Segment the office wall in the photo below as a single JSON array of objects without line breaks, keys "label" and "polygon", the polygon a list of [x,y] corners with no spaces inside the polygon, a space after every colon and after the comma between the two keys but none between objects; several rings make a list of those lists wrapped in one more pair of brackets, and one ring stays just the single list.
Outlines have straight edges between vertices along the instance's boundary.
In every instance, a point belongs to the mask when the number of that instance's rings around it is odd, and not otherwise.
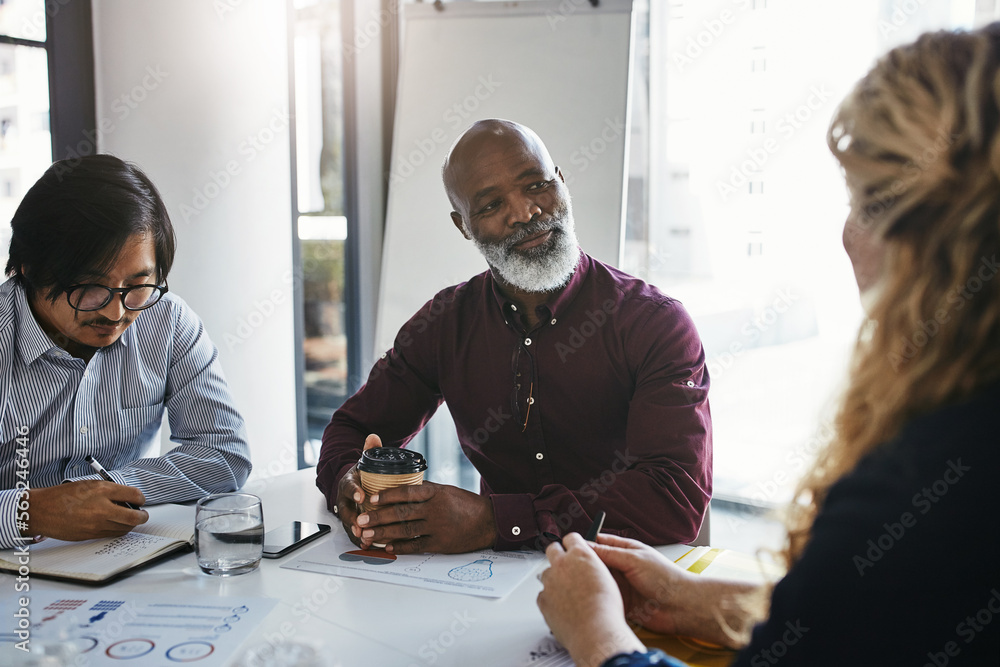
[{"label": "office wall", "polygon": [[179,252],[169,279],[171,290],[183,296],[201,317],[220,352],[221,361],[237,403],[247,421],[256,475],[295,469],[296,440],[292,314],[287,29],[286,3],[261,0],[172,0],[168,2],[137,2],[133,0],[93,0],[98,148],[139,164],[160,188],[176,228]]}]

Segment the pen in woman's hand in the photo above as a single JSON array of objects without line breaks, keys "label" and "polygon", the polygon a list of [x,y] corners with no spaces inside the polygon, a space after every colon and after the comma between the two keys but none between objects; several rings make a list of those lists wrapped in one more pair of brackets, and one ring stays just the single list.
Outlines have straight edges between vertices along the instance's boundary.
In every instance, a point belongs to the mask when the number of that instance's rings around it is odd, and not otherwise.
[{"label": "pen in woman's hand", "polygon": [[595,541],[603,526],[606,515],[605,511],[598,511],[593,522],[590,527],[584,539],[591,542]]}]

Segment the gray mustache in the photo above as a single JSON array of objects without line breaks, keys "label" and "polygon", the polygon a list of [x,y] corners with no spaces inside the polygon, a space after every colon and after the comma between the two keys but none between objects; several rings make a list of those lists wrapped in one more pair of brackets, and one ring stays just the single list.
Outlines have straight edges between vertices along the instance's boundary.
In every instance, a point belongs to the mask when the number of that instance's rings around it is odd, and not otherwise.
[{"label": "gray mustache", "polygon": [[504,242],[505,249],[509,249],[526,238],[550,230],[557,232],[561,231],[562,224],[556,220],[549,220],[551,221],[531,223],[522,228]]}]

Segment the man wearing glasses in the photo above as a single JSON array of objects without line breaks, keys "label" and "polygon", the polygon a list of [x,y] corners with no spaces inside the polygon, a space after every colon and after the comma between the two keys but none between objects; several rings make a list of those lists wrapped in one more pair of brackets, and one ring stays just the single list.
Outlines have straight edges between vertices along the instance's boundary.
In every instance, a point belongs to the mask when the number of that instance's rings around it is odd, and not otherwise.
[{"label": "man wearing glasses", "polygon": [[[562,176],[539,137],[523,125],[495,119],[477,122],[457,141],[442,172],[455,227],[482,252],[491,270],[438,293],[400,330],[394,345],[374,367],[365,386],[336,412],[324,434],[317,483],[353,540],[364,548],[379,543],[395,553],[471,551],[491,547],[499,549],[541,548],[571,531],[585,533],[598,512],[607,513],[606,530],[654,544],[692,541],[699,531],[712,490],[712,445],[705,357],[697,331],[681,304],[641,281],[583,254],[577,244],[569,195]],[[354,467],[364,447],[405,445],[444,401],[448,404],[464,452],[482,475],[481,494],[435,483],[391,488],[367,498]],[[362,512],[357,505],[370,499],[377,509]]]},{"label": "man wearing glasses", "polygon": [[[24,197],[12,220],[12,238],[6,272],[9,278],[0,288],[0,463],[0,549],[15,546],[36,535],[75,540],[124,534],[148,518],[140,505],[194,499],[212,492],[234,490],[243,484],[251,469],[243,419],[237,411],[217,359],[218,354],[198,318],[181,299],[168,292],[167,277],[174,257],[175,237],[167,211],[156,188],[139,169],[112,156],[98,155],[54,163]],[[155,445],[165,408],[168,414],[172,440],[179,444],[164,456],[142,458]],[[105,481],[88,465],[88,456],[103,464],[112,481]]]}]

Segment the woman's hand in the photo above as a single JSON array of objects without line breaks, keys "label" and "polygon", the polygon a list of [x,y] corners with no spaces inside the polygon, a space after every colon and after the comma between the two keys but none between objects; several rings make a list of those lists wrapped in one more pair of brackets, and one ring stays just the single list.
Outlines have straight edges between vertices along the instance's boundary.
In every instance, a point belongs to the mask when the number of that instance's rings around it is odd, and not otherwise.
[{"label": "woman's hand", "polygon": [[594,552],[611,571],[620,588],[626,616],[631,621],[657,633],[688,636],[731,648],[740,648],[748,641],[750,629],[760,608],[765,589],[758,585],[723,580],[687,572],[654,549],[638,541],[601,533],[596,544],[592,545]]},{"label": "woman's hand", "polygon": [[644,651],[645,648],[626,623],[622,598],[614,579],[592,548],[579,534],[572,533],[564,537],[563,541],[550,544],[545,553],[551,566],[540,575],[544,588],[537,598],[538,606],[557,640],[564,645],[578,667],[596,667],[612,656],[623,652]]},{"label": "woman's hand", "polygon": [[651,547],[635,540],[601,533],[592,548],[595,553],[610,569],[618,585],[623,599],[625,614],[629,620],[652,631],[664,634],[678,634],[678,619],[698,600],[686,599],[692,595],[697,582],[691,574],[685,571]]}]

